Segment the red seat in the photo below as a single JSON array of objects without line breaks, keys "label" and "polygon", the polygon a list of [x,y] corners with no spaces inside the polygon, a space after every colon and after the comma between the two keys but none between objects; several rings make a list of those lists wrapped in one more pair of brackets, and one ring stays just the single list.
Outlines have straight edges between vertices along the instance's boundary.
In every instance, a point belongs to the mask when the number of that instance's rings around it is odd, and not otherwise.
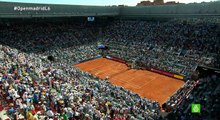
[{"label": "red seat", "polygon": [[0,111],[4,110],[3,109],[2,105],[1,107],[0,105]]},{"label": "red seat", "polygon": [[58,120],[57,116],[55,119],[54,117],[54,120]]}]

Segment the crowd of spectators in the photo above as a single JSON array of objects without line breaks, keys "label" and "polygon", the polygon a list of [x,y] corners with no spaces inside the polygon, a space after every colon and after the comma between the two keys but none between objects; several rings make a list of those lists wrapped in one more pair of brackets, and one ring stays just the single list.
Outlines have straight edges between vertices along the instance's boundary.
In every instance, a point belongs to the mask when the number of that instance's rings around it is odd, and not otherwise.
[{"label": "crowd of spectators", "polygon": [[110,48],[106,54],[130,61],[137,61],[139,66],[144,66],[182,75],[187,77],[191,76],[192,72],[196,69],[198,65],[202,65],[214,67],[220,67],[216,59],[219,52],[220,39],[218,18],[183,18],[179,19],[175,19],[164,21],[138,21],[136,20],[132,21],[122,20],[114,21],[111,25],[107,26],[103,36],[104,36],[102,42]]},{"label": "crowd of spectators", "polygon": [[176,109],[176,107],[177,107],[182,103],[184,98],[187,96],[189,96],[189,95],[198,83],[200,81],[196,81],[188,80],[174,95],[167,99],[167,101],[165,103],[166,105],[171,107],[172,109]]},{"label": "crowd of spectators", "polygon": [[53,56],[57,62],[61,62],[61,59],[70,64],[73,64],[86,59],[94,57],[98,55],[96,47],[97,47],[97,39],[93,37],[95,36],[97,32],[96,28],[85,26],[84,23],[77,22],[72,24],[62,23],[49,23],[23,24],[9,24],[5,27],[1,27],[5,29],[0,29],[0,43],[22,51],[28,53],[37,53],[42,55],[45,59],[49,56]]},{"label": "crowd of spectators", "polygon": [[[46,119],[54,119],[75,120],[79,119],[83,120],[118,119],[129,119],[133,120],[138,119],[160,119],[160,108],[158,102],[149,100],[127,90],[121,87],[115,86],[110,83],[106,80],[100,80],[89,74],[81,71],[76,68],[72,67],[72,64],[79,62],[79,61],[94,57],[97,53],[95,42],[93,42],[87,32],[70,30],[72,34],[63,32],[70,29],[66,26],[60,25],[55,27],[53,24],[46,27],[40,25],[17,26],[9,26],[6,28],[0,30],[1,34],[0,39],[1,43],[0,48],[0,82],[1,86],[0,90],[1,96],[8,104],[0,104],[0,108],[7,110],[8,116],[13,119],[18,118],[39,120]],[[47,59],[48,54],[55,57],[55,61],[52,62]]]},{"label": "crowd of spectators", "polygon": [[[174,102],[175,101],[177,100],[174,99],[180,95],[182,95],[182,97],[180,98],[182,101],[179,105],[175,107],[171,113],[167,117],[167,119],[182,120],[205,120],[203,119],[212,120],[219,120],[220,118],[218,114],[220,107],[219,94],[220,96],[220,81],[219,76],[214,75],[210,75],[210,76],[203,78],[202,78],[197,81],[191,82],[185,87],[176,94],[173,97],[174,100],[173,102],[171,97],[170,102],[166,101],[169,103],[177,104]],[[193,103],[196,104],[200,104],[201,106],[201,108],[200,113],[192,113],[191,110],[191,106]],[[191,92],[186,88],[193,86],[193,88]]]},{"label": "crowd of spectators", "polygon": [[[56,49],[61,49],[73,47],[73,48],[78,47],[82,45],[84,45],[84,47],[91,45],[96,45],[98,40],[94,37],[97,32],[97,30],[92,27],[88,27],[82,23],[80,25],[77,21],[72,23],[32,23],[26,24],[22,23],[18,24],[8,24],[4,26],[0,29],[0,43],[12,47],[16,48],[24,52],[33,53],[42,53]],[[83,48],[75,48],[77,49],[81,49]]]},{"label": "crowd of spectators", "polygon": [[[87,120],[114,119],[142,120],[147,119],[161,119],[159,103],[146,98],[142,98],[138,95],[121,87],[115,86],[110,83],[106,80],[102,80],[71,66],[85,59],[93,58],[98,55],[97,42],[96,36],[101,33],[96,27],[90,28],[78,23],[68,24],[41,23],[39,24],[10,24],[0,28],[0,93],[1,97],[0,102],[0,110],[5,109],[10,117],[20,117],[24,119],[32,119],[36,120],[49,119],[57,119],[72,120],[83,119]],[[179,74],[189,75],[195,70],[197,65],[200,64],[216,67],[216,62],[217,52],[219,49],[219,34],[216,33],[217,26],[216,19],[191,19],[187,20],[174,20],[165,22],[127,21],[116,21],[109,25],[104,30],[104,35],[103,42],[110,47],[107,54],[127,60],[136,60],[140,64],[146,65],[150,67],[161,69]],[[189,81],[172,97],[166,103],[174,108],[171,115],[176,114],[173,118],[180,119],[194,119],[206,117],[201,114],[197,116],[192,115],[189,111],[189,103],[198,102],[202,104],[211,103],[207,106],[202,108],[202,111],[209,113],[210,118],[217,115],[215,111],[218,107],[218,103],[219,89],[215,89],[219,83],[219,78],[212,76],[196,81]],[[53,56],[55,60],[50,62],[46,56]],[[2,99],[7,102],[4,107]],[[207,110],[211,109],[211,113]]]}]

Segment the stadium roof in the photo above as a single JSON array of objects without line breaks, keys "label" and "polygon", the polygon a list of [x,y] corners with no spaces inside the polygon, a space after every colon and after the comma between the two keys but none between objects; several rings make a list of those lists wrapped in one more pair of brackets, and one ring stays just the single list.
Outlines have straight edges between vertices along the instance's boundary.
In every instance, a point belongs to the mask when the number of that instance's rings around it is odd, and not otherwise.
[{"label": "stadium roof", "polygon": [[119,16],[117,15],[124,16],[156,16],[161,15],[159,16],[164,16],[171,15],[169,16],[184,15],[192,15],[190,16],[199,15],[206,15],[220,16],[220,2],[200,3],[184,4],[172,5],[150,6],[144,6],[140,7],[136,6],[135,7],[121,6],[93,6],[71,5],[67,5],[45,4],[40,4],[24,3],[4,2],[0,2],[0,18],[23,17],[55,17],[76,16]]}]

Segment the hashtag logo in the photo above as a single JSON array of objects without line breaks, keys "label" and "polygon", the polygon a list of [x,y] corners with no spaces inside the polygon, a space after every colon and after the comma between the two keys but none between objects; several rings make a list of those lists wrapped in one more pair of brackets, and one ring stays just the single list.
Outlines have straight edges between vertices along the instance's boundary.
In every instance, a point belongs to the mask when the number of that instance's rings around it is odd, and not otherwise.
[{"label": "hashtag logo", "polygon": [[191,112],[194,113],[200,113],[200,104],[192,104],[191,107]]}]

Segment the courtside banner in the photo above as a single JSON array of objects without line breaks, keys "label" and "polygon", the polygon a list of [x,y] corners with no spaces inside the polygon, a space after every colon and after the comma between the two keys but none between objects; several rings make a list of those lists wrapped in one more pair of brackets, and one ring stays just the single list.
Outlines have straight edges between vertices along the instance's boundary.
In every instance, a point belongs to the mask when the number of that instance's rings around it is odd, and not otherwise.
[{"label": "courtside banner", "polygon": [[163,74],[168,76],[173,77],[174,75],[170,73],[166,72],[162,72]]},{"label": "courtside banner", "polygon": [[113,57],[115,58],[112,59],[118,62],[124,63],[125,64],[127,62],[118,58]]},{"label": "courtside banner", "polygon": [[174,75],[170,73],[159,70],[151,68],[150,70],[158,73],[166,75],[172,77],[174,77]]},{"label": "courtside banner", "polygon": [[174,75],[175,78],[182,79],[183,81],[184,77],[179,75],[178,75]]}]

